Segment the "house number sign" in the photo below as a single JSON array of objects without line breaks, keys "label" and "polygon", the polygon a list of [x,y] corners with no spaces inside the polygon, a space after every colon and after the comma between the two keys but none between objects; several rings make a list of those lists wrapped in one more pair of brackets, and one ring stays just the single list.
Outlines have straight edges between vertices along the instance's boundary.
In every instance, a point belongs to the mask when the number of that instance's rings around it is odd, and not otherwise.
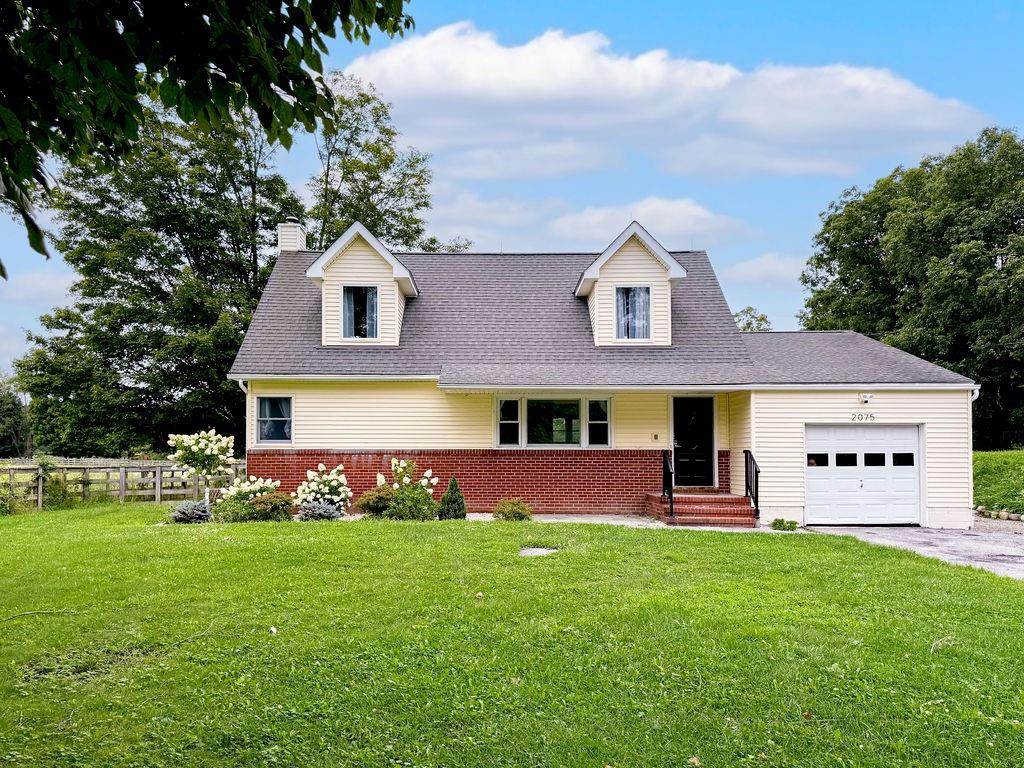
[{"label": "house number sign", "polygon": [[851,420],[853,422],[874,422],[876,418],[875,414],[871,413],[862,413],[853,413]]}]

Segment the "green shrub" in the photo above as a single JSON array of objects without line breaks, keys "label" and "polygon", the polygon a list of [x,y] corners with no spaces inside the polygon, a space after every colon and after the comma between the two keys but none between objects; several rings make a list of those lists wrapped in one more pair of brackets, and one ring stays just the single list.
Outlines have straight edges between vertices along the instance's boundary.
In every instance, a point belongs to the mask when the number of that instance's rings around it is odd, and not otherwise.
[{"label": "green shrub", "polygon": [[520,498],[501,499],[496,506],[493,515],[494,519],[510,521],[520,521],[532,519],[532,510],[530,506]]},{"label": "green shrub", "polygon": [[436,519],[437,513],[437,505],[428,491],[418,484],[402,485],[398,490],[394,490],[392,499],[383,515],[388,519],[397,520],[414,520],[423,521]]},{"label": "green shrub", "polygon": [[0,516],[6,516],[15,514],[17,510],[17,500],[13,488],[6,484],[0,485]]},{"label": "green shrub", "polygon": [[204,501],[182,501],[175,507],[170,516],[171,522],[182,524],[193,524],[209,522],[212,518],[211,512]]},{"label": "green shrub", "polygon": [[265,494],[250,500],[244,500],[229,498],[216,505],[215,510],[217,520],[221,522],[250,522],[273,521],[288,521],[292,520],[293,501],[286,493],[274,492]]},{"label": "green shrub", "polygon": [[355,506],[363,513],[371,517],[383,517],[394,498],[395,492],[391,487],[386,485],[372,488],[368,490],[360,496]]},{"label": "green shrub", "polygon": [[777,518],[771,521],[771,528],[780,531],[795,531],[799,524],[794,520],[779,518]]},{"label": "green shrub", "polygon": [[466,505],[463,495],[454,475],[450,480],[446,490],[441,499],[438,509],[438,520],[459,519],[465,519],[467,515]]}]

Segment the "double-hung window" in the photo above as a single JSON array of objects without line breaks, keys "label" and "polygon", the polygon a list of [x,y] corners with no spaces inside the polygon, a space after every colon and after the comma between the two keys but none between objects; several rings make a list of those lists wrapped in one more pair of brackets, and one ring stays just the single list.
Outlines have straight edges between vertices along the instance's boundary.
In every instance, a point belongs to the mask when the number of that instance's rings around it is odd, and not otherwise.
[{"label": "double-hung window", "polygon": [[290,397],[267,397],[259,396],[257,400],[257,442],[290,442],[292,438],[292,401]]},{"label": "double-hung window", "polygon": [[378,290],[376,286],[344,286],[342,301],[343,327],[343,338],[348,339],[376,339],[378,335]]},{"label": "double-hung window", "polygon": [[616,338],[620,340],[650,339],[651,335],[650,310],[650,287],[621,287],[616,287]]},{"label": "double-hung window", "polygon": [[498,401],[497,415],[498,445],[505,447],[527,446],[532,447],[554,447],[591,446],[608,447],[610,443],[610,420],[609,401],[605,399],[584,400],[580,399],[502,399]]}]

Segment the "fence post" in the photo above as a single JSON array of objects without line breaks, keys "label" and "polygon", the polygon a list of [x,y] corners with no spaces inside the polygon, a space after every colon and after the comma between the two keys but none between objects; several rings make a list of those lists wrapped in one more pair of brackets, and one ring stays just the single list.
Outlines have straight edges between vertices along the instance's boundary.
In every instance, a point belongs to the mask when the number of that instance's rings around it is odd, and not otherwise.
[{"label": "fence post", "polygon": [[82,475],[82,493],[83,501],[87,501],[89,497],[90,472],[88,467],[84,467]]},{"label": "fence post", "polygon": [[158,466],[155,471],[155,502],[160,503],[162,500],[162,482],[163,478],[162,471],[162,467]]},{"label": "fence post", "polygon": [[193,500],[199,500],[199,479],[198,475],[193,475]]},{"label": "fence post", "polygon": [[119,502],[124,503],[126,497],[127,475],[126,467],[122,466],[119,469]]},{"label": "fence post", "polygon": [[42,468],[40,465],[37,469],[37,477],[36,499],[37,509],[43,509],[44,487],[44,477]]}]

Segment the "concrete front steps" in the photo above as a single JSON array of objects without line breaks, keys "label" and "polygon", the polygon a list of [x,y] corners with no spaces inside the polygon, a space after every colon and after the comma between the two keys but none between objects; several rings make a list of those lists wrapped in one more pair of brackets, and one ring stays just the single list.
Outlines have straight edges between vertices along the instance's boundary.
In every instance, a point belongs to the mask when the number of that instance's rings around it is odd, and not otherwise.
[{"label": "concrete front steps", "polygon": [[644,502],[644,511],[646,515],[654,517],[669,525],[754,528],[757,524],[755,513],[747,497],[720,492],[716,489],[701,490],[676,488],[674,495],[674,516],[670,516],[668,500],[659,494],[650,493],[646,495]]}]

